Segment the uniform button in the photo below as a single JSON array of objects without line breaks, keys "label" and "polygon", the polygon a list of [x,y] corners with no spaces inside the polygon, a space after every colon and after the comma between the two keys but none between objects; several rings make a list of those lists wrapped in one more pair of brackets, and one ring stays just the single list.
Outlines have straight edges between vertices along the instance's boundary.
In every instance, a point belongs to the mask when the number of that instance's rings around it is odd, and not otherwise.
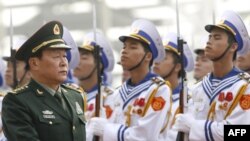
[{"label": "uniform button", "polygon": [[75,130],[75,126],[71,127],[74,129],[72,130]]},{"label": "uniform button", "polygon": [[52,125],[52,121],[49,121],[49,124]]}]

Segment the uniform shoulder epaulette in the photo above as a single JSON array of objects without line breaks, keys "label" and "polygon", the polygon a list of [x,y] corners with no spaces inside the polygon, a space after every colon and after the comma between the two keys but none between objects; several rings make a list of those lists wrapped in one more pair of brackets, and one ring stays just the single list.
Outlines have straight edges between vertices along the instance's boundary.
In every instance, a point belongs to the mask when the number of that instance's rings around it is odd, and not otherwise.
[{"label": "uniform shoulder epaulette", "polygon": [[0,97],[3,96],[5,96],[5,94],[0,91]]},{"label": "uniform shoulder epaulette", "polygon": [[248,83],[250,83],[250,75],[248,73],[244,72],[243,72],[239,74],[239,77],[244,80]]},{"label": "uniform shoulder epaulette", "polygon": [[107,86],[104,87],[104,92],[108,94],[106,95],[111,95],[114,91],[110,88]]},{"label": "uniform shoulder epaulette", "polygon": [[158,85],[160,85],[160,86],[165,84],[165,81],[164,80],[157,77],[153,77],[151,80]]},{"label": "uniform shoulder epaulette", "polygon": [[15,95],[25,92],[27,89],[28,91],[29,86],[27,85],[23,85],[25,86],[18,87],[12,91],[8,92]]},{"label": "uniform shoulder epaulette", "polygon": [[79,86],[78,86],[71,84],[68,83],[66,84],[61,85],[64,86],[64,87],[78,92],[79,93],[85,93],[85,91]]}]

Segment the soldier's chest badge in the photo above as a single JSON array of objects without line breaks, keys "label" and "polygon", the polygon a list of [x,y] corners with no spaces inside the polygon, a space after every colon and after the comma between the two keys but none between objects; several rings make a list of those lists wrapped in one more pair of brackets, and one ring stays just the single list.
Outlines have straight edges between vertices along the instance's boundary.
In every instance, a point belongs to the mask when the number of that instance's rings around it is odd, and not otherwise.
[{"label": "soldier's chest badge", "polygon": [[93,111],[94,109],[94,104],[92,102],[90,105],[89,103],[87,110],[89,111]]},{"label": "soldier's chest badge", "polygon": [[226,94],[223,92],[222,91],[219,95],[218,99],[219,103],[219,109],[223,110],[227,110],[229,104],[233,99],[233,93],[231,92],[227,92]]},{"label": "soldier's chest badge", "polygon": [[75,102],[76,106],[76,110],[77,114],[83,114],[82,108],[81,107],[78,102]]},{"label": "soldier's chest badge", "polygon": [[48,119],[55,119],[55,115],[53,115],[53,111],[45,110],[43,112],[42,110],[43,116],[43,118]]}]

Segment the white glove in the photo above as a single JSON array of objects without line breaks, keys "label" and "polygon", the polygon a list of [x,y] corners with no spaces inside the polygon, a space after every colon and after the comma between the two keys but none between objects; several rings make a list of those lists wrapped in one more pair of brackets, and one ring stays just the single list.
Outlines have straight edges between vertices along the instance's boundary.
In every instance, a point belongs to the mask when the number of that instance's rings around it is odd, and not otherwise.
[{"label": "white glove", "polygon": [[90,131],[92,131],[94,135],[99,136],[103,136],[104,132],[104,128],[108,122],[107,119],[98,117],[94,117],[90,119],[89,124],[88,126]]},{"label": "white glove", "polygon": [[173,127],[174,130],[180,131],[185,133],[189,133],[190,129],[192,124],[194,124],[195,120],[193,115],[189,113],[185,114],[177,114],[176,117],[175,123]]}]

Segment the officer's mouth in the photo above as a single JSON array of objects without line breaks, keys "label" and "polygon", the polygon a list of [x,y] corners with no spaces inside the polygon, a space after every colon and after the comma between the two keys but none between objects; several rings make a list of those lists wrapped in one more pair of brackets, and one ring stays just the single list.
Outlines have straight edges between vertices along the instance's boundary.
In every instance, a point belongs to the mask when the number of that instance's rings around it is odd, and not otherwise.
[{"label": "officer's mouth", "polygon": [[61,71],[59,73],[64,75],[68,75],[67,74],[68,71]]}]

